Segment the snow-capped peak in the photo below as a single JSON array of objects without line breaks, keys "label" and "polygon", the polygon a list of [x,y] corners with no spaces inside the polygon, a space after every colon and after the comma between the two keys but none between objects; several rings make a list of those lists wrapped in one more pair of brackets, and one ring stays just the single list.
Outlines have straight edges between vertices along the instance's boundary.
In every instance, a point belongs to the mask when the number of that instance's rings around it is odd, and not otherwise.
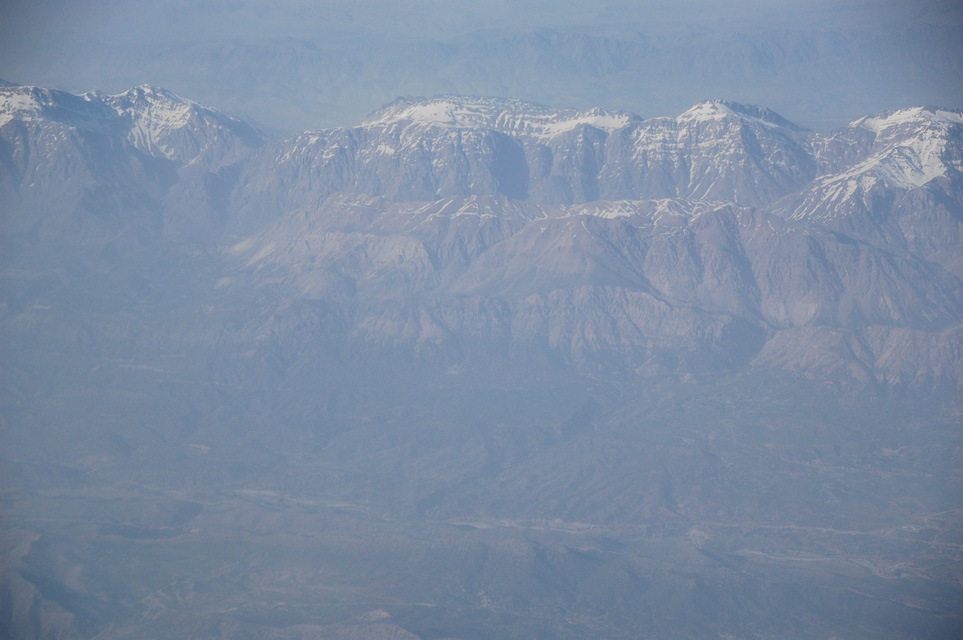
[{"label": "snow-capped peak", "polygon": [[42,111],[45,101],[41,92],[35,88],[18,86],[16,87],[0,87],[0,127],[13,119],[31,120],[39,116]]},{"label": "snow-capped peak", "polygon": [[387,105],[372,114],[362,122],[362,126],[390,125],[397,123],[408,123],[456,127],[475,127],[495,124],[501,114],[513,114],[517,116],[542,117],[556,112],[543,106],[518,100],[455,96],[440,96],[432,99],[402,98]]},{"label": "snow-capped peak", "polygon": [[950,165],[959,170],[963,169],[958,163],[947,158],[944,153],[951,131],[959,131],[963,121],[963,112],[925,107],[914,107],[862,118],[853,122],[850,126],[872,131],[876,136],[876,153],[846,173],[864,173],[871,170],[892,185],[904,189],[918,187],[946,173]]},{"label": "snow-capped peak", "polygon": [[696,122],[709,122],[732,118],[752,121],[767,127],[776,127],[799,131],[800,127],[792,123],[770,109],[754,105],[744,105],[737,103],[720,100],[707,100],[695,104],[689,109],[678,116],[676,120],[683,123]]},{"label": "snow-capped peak", "polygon": [[61,91],[24,86],[0,87],[0,126],[14,118],[24,121],[43,119],[55,120],[75,126],[103,126],[104,110],[112,111],[117,115],[136,120],[146,118],[165,121],[171,125],[183,125],[190,111],[198,105],[169,92],[146,84],[115,95],[107,95],[97,91],[76,95]]},{"label": "snow-capped peak", "polygon": [[13,119],[24,122],[43,120],[52,120],[64,122],[76,126],[97,126],[98,117],[97,108],[92,106],[81,97],[61,91],[30,86],[16,85],[0,87],[0,127]]},{"label": "snow-capped peak", "polygon": [[963,164],[954,148],[963,134],[963,112],[923,107],[913,107],[858,119],[850,124],[851,128],[872,132],[876,136],[870,147],[870,154],[841,173],[835,172],[816,178],[813,194],[794,217],[815,219],[835,217],[842,210],[841,205],[854,196],[881,187],[902,190],[911,190],[921,187],[953,170],[957,172],[963,171]]},{"label": "snow-capped peak", "polygon": [[869,130],[879,135],[887,133],[896,128],[914,128],[922,126],[929,127],[935,125],[939,127],[944,127],[963,124],[963,112],[929,107],[913,107],[910,108],[886,112],[876,116],[864,117],[852,122],[850,126]]},{"label": "snow-capped peak", "polygon": [[362,122],[362,126],[371,127],[402,125],[460,128],[481,128],[545,139],[570,131],[581,125],[586,125],[607,131],[613,131],[640,119],[632,113],[595,109],[583,111],[568,109],[553,109],[519,100],[452,96],[443,96],[432,99],[401,99],[374,113]]},{"label": "snow-capped peak", "polygon": [[166,90],[157,88],[150,85],[142,85],[114,95],[105,95],[95,92],[84,94],[85,99],[102,101],[112,107],[118,115],[139,119],[145,118],[165,122],[172,126],[182,126],[192,111],[198,109],[199,105]]},{"label": "snow-capped peak", "polygon": [[152,155],[165,157],[174,161],[188,163],[195,159],[202,150],[206,133],[199,138],[195,133],[215,129],[227,129],[250,145],[256,146],[259,142],[257,133],[246,124],[163,89],[148,85],[142,85],[114,95],[93,91],[78,95],[60,91],[24,86],[0,87],[0,126],[14,119],[22,122],[57,123],[73,129],[89,131],[106,131],[126,137],[133,146]]},{"label": "snow-capped peak", "polygon": [[175,152],[162,142],[165,135],[188,124],[196,105],[167,91],[158,89],[150,85],[144,85],[113,96],[107,96],[105,100],[120,116],[130,120],[131,126],[128,138],[137,147],[150,152],[158,150],[168,157],[173,159]]}]

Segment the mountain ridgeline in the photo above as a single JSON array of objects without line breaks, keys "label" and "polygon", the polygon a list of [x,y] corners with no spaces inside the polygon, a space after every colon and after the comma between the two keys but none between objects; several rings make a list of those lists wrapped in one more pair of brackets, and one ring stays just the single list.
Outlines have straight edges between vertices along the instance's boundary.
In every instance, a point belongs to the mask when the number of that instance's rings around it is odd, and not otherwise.
[{"label": "mountain ridgeline", "polygon": [[579,371],[603,370],[629,377],[772,371],[876,388],[909,387],[951,399],[960,391],[963,254],[960,241],[963,205],[963,114],[924,106],[863,118],[836,132],[805,132],[767,109],[717,101],[701,102],[677,117],[644,120],[624,112],[555,110],[514,100],[449,97],[396,101],[355,127],[311,132],[280,142],[266,141],[244,123],[148,86],[113,96],[2,88],[4,239],[16,251],[98,243],[121,252],[160,242],[214,248],[224,279],[244,288],[279,287],[287,300],[327,300],[335,308],[343,340],[431,351],[449,367],[465,356],[468,342],[509,353],[522,345],[545,348]]},{"label": "mountain ridgeline", "polygon": [[[357,124],[274,141],[241,120],[147,85],[114,96],[0,86],[0,314],[3,437],[8,485],[26,497],[7,508],[0,635],[15,637],[229,637],[242,628],[253,637],[416,638],[607,637],[952,637],[960,622],[958,487],[963,372],[963,111],[924,106],[865,116],[836,131],[807,131],[762,107],[706,100],[675,117],[643,118],[621,111],[555,109],[509,99],[458,97],[396,100]],[[121,549],[149,568],[133,577],[79,558],[96,549]],[[323,583],[339,606],[311,609],[295,602]],[[196,566],[176,561],[203,548],[212,559]],[[230,542],[220,551],[206,548],[205,534]],[[257,558],[239,569],[229,549]],[[276,548],[302,549],[296,564]]]}]

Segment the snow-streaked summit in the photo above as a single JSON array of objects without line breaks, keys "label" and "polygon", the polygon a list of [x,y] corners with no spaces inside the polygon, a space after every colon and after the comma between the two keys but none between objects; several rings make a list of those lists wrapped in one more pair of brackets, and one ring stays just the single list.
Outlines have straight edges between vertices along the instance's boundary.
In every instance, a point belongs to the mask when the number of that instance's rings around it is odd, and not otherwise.
[{"label": "snow-streaked summit", "polygon": [[708,122],[735,118],[752,121],[767,127],[776,127],[788,129],[795,131],[803,131],[800,127],[787,120],[777,113],[767,108],[755,105],[747,105],[721,100],[706,100],[697,103],[675,118],[679,123]]},{"label": "snow-streaked summit", "polygon": [[628,112],[594,109],[581,111],[572,109],[554,109],[536,104],[514,99],[449,96],[442,96],[431,99],[418,99],[402,98],[373,113],[361,123],[366,127],[415,126],[488,129],[514,135],[526,135],[541,139],[551,138],[584,125],[610,132],[641,120],[637,115]]},{"label": "snow-streaked summit", "polygon": [[914,107],[858,119],[851,124],[850,128],[870,131],[875,135],[869,155],[842,172],[819,177],[814,184],[814,193],[820,194],[818,199],[810,202],[796,217],[824,218],[832,217],[840,212],[839,204],[854,195],[879,187],[893,188],[905,191],[921,187],[951,171],[959,173],[963,168],[959,153],[950,151],[958,148],[958,143],[963,137],[963,112],[925,107]]},{"label": "snow-streaked summit", "polygon": [[158,152],[170,159],[176,159],[177,151],[164,141],[171,133],[188,125],[192,117],[196,116],[204,108],[171,92],[148,85],[142,85],[116,95],[104,96],[97,94],[86,94],[92,98],[98,98],[115,110],[117,115],[130,123],[130,129],[127,137],[136,147],[154,154]]},{"label": "snow-streaked summit", "polygon": [[963,125],[963,111],[921,106],[885,112],[879,115],[860,118],[852,122],[850,126],[869,130],[878,135],[883,135],[891,132],[898,128],[902,129],[924,127],[950,127],[954,125]]},{"label": "snow-streaked summit", "polygon": [[216,110],[202,107],[198,104],[165,90],[148,85],[139,86],[118,94],[110,95],[97,91],[77,95],[62,91],[20,85],[14,86],[0,86],[0,125],[15,119],[23,121],[52,120],[75,126],[102,126],[105,114],[104,107],[112,109],[116,115],[141,120],[145,115],[158,121],[165,121],[171,126],[183,126],[192,109],[203,109],[212,113]]},{"label": "snow-streaked summit", "polygon": [[877,116],[862,118],[853,122],[850,127],[868,130],[875,134],[874,154],[845,174],[864,174],[871,171],[892,186],[903,189],[919,187],[936,178],[945,175],[949,169],[963,170],[958,154],[946,154],[946,148],[952,138],[963,139],[963,111],[923,107],[914,107],[884,113]]},{"label": "snow-streaked summit", "polygon": [[22,122],[33,122],[46,120],[69,121],[88,124],[98,120],[83,98],[66,92],[29,86],[17,85],[0,87],[0,127],[14,120]]},{"label": "snow-streaked summit", "polygon": [[183,126],[192,111],[198,109],[210,112],[216,112],[214,108],[204,107],[191,100],[182,97],[165,89],[159,88],[149,84],[144,84],[118,94],[106,95],[96,91],[83,94],[87,100],[100,100],[109,105],[121,116],[138,117],[150,116],[157,119],[166,121],[173,126]]},{"label": "snow-streaked summit", "polygon": [[251,126],[237,119],[166,90],[147,84],[116,94],[93,91],[77,95],[62,91],[26,86],[0,87],[0,127],[14,120],[39,126],[62,126],[72,130],[104,133],[121,136],[136,148],[148,154],[181,163],[189,163],[213,143],[210,134],[219,131],[221,135],[239,138],[252,147],[260,144],[260,136]]}]

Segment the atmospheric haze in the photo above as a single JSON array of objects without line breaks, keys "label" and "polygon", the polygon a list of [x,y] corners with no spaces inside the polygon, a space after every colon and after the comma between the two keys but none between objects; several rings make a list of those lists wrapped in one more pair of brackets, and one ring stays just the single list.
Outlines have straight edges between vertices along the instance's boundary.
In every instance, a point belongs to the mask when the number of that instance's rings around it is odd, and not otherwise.
[{"label": "atmospheric haze", "polygon": [[0,3],[0,520],[0,637],[26,639],[250,638],[360,640],[729,638],[958,639],[963,621],[963,11],[956,2],[379,2],[81,1]]},{"label": "atmospheric haze", "polygon": [[585,1],[527,2],[449,0],[402,2],[376,0],[266,3],[235,0],[216,2],[81,1],[6,3],[0,35],[0,79],[79,92],[95,89],[117,92],[148,82],[290,134],[321,127],[349,125],[396,97],[447,94],[507,96],[560,107],[626,109],[647,117],[677,114],[699,100],[712,98],[764,104],[807,128],[831,128],[868,113],[923,104],[958,107],[963,101],[959,78],[963,64],[963,20],[958,2],[892,0],[787,2],[783,1],[590,3]]}]

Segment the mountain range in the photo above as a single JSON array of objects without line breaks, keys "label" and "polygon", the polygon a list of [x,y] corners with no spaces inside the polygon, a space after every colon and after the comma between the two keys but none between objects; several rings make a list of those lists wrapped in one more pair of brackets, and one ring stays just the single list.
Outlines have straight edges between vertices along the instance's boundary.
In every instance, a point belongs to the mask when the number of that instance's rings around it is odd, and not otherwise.
[{"label": "mountain range", "polygon": [[[963,411],[963,111],[919,106],[867,116],[834,131],[807,131],[763,107],[704,100],[676,117],[642,118],[626,111],[557,109],[511,99],[449,96],[398,99],[357,124],[275,140],[241,120],[147,84],[117,95],[0,86],[0,267],[4,497],[3,632],[12,637],[170,637],[192,627],[205,637],[596,637],[951,637],[960,623],[960,416]],[[203,570],[175,560],[216,540],[245,552],[241,566],[216,549]],[[105,553],[130,558],[144,569],[135,577],[99,566]],[[311,605],[296,602],[324,585],[330,595]],[[310,559],[302,567],[286,556],[303,546]]]}]

